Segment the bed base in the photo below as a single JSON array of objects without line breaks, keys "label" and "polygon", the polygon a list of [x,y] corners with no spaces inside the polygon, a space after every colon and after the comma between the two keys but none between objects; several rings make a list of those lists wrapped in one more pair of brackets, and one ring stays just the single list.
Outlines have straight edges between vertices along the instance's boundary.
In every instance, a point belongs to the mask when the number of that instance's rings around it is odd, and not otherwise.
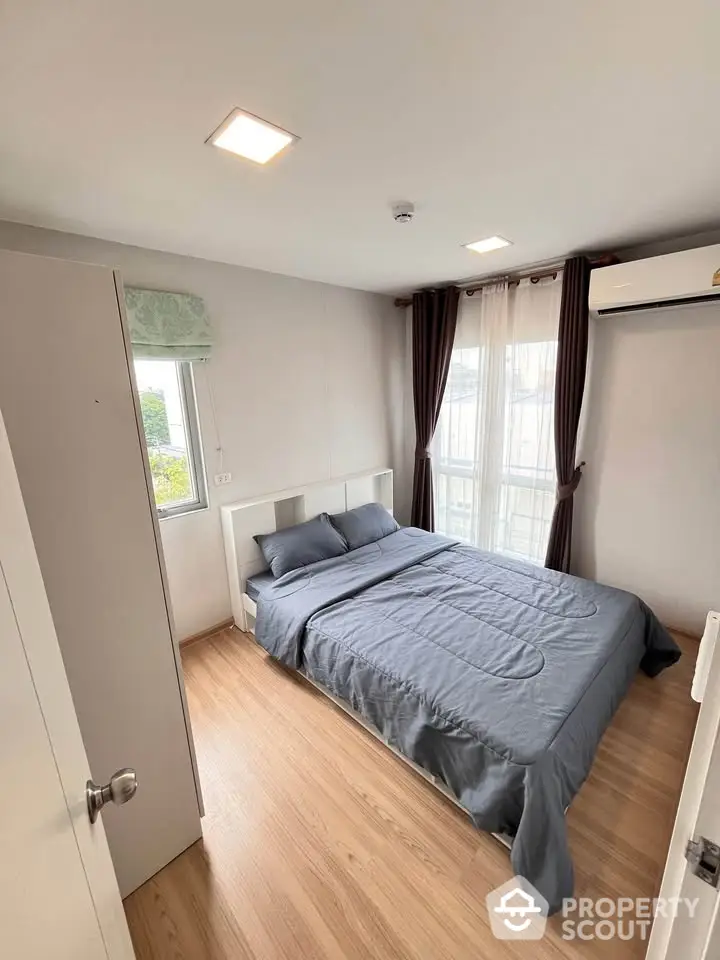
[{"label": "bed base", "polygon": [[[345,701],[337,697],[316,681],[309,677],[305,670],[293,671],[297,673],[307,682],[323,695],[330,700],[353,720],[357,723],[445,797],[466,817],[470,817],[468,811],[461,805],[456,797],[443,781],[429,772],[402,753],[384,738],[378,729],[369,723]],[[246,626],[243,631],[254,636],[254,626],[257,609],[255,603],[247,594],[242,594],[242,600],[245,614]],[[510,851],[512,844],[512,838],[506,834],[490,833],[492,837]]]}]

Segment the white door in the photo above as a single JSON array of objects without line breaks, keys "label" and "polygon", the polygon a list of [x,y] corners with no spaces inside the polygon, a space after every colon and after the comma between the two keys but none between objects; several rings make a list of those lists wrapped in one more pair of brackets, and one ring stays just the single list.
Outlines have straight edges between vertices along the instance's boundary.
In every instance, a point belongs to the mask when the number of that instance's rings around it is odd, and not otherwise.
[{"label": "white door", "polygon": [[119,766],[135,767],[142,787],[132,804],[105,812],[105,828],[122,896],[127,895],[201,837],[199,790],[193,770],[192,736],[184,702],[184,683],[172,631],[155,508],[149,488],[147,461],[134,396],[127,338],[121,311],[122,289],[111,268],[0,250],[0,404],[82,736],[94,779],[104,783]]},{"label": "white door", "polygon": [[707,682],[689,759],[659,897],[666,899],[678,897],[698,901],[692,916],[681,906],[676,917],[657,916],[654,921],[646,960],[718,960],[720,956],[720,894],[718,889],[696,876],[685,855],[688,842],[701,836],[720,845],[720,642],[716,642],[712,655]]},{"label": "white door", "polygon": [[102,823],[90,825],[84,797],[89,769],[4,426],[0,413],[0,712],[0,931],[3,956],[31,960],[52,957],[56,960],[129,960],[134,956]]}]

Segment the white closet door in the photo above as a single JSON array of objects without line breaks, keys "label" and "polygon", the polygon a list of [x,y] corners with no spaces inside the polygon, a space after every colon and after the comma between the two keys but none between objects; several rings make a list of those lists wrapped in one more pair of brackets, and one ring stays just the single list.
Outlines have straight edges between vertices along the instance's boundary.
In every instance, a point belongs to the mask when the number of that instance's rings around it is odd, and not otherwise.
[{"label": "white closet door", "polygon": [[194,774],[189,724],[184,706],[184,691],[165,593],[157,531],[132,389],[114,272],[107,268],[0,251],[0,403],[93,778],[103,784],[119,766],[135,767],[140,785],[136,798],[127,807],[106,809],[104,823],[122,895],[127,895],[201,836],[198,792]]}]

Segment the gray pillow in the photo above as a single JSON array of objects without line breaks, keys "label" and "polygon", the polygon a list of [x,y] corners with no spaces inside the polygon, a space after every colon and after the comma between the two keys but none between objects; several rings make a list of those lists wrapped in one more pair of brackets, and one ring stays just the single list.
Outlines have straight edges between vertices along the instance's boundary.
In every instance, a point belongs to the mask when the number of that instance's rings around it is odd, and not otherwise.
[{"label": "gray pillow", "polygon": [[374,502],[366,504],[352,510],[343,513],[329,516],[330,521],[347,542],[348,548],[352,550],[376,541],[398,530],[399,526],[390,513],[379,503]]},{"label": "gray pillow", "polygon": [[278,578],[291,571],[310,564],[346,553],[348,548],[344,540],[332,525],[327,514],[324,513],[309,521],[268,534],[253,536],[269,565],[274,577]]}]

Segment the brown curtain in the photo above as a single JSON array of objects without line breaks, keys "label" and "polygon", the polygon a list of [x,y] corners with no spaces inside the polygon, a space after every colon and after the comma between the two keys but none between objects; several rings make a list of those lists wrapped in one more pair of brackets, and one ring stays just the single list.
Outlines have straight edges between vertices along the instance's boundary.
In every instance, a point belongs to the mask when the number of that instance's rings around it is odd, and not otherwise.
[{"label": "brown curtain", "polygon": [[557,499],[553,516],[545,563],[546,567],[568,573],[570,566],[573,514],[573,495],[581,480],[583,463],[576,465],[575,460],[578,427],[585,383],[588,345],[588,302],[591,264],[585,257],[575,257],[568,260],[564,266],[558,337],[558,352],[556,373],[554,425],[557,480]]},{"label": "brown curtain", "polygon": [[448,374],[456,327],[460,290],[456,287],[450,286],[442,289],[420,291],[413,296],[413,381],[416,440],[411,518],[411,525],[431,532],[434,528],[434,506],[432,472],[429,449],[437,424]]}]

